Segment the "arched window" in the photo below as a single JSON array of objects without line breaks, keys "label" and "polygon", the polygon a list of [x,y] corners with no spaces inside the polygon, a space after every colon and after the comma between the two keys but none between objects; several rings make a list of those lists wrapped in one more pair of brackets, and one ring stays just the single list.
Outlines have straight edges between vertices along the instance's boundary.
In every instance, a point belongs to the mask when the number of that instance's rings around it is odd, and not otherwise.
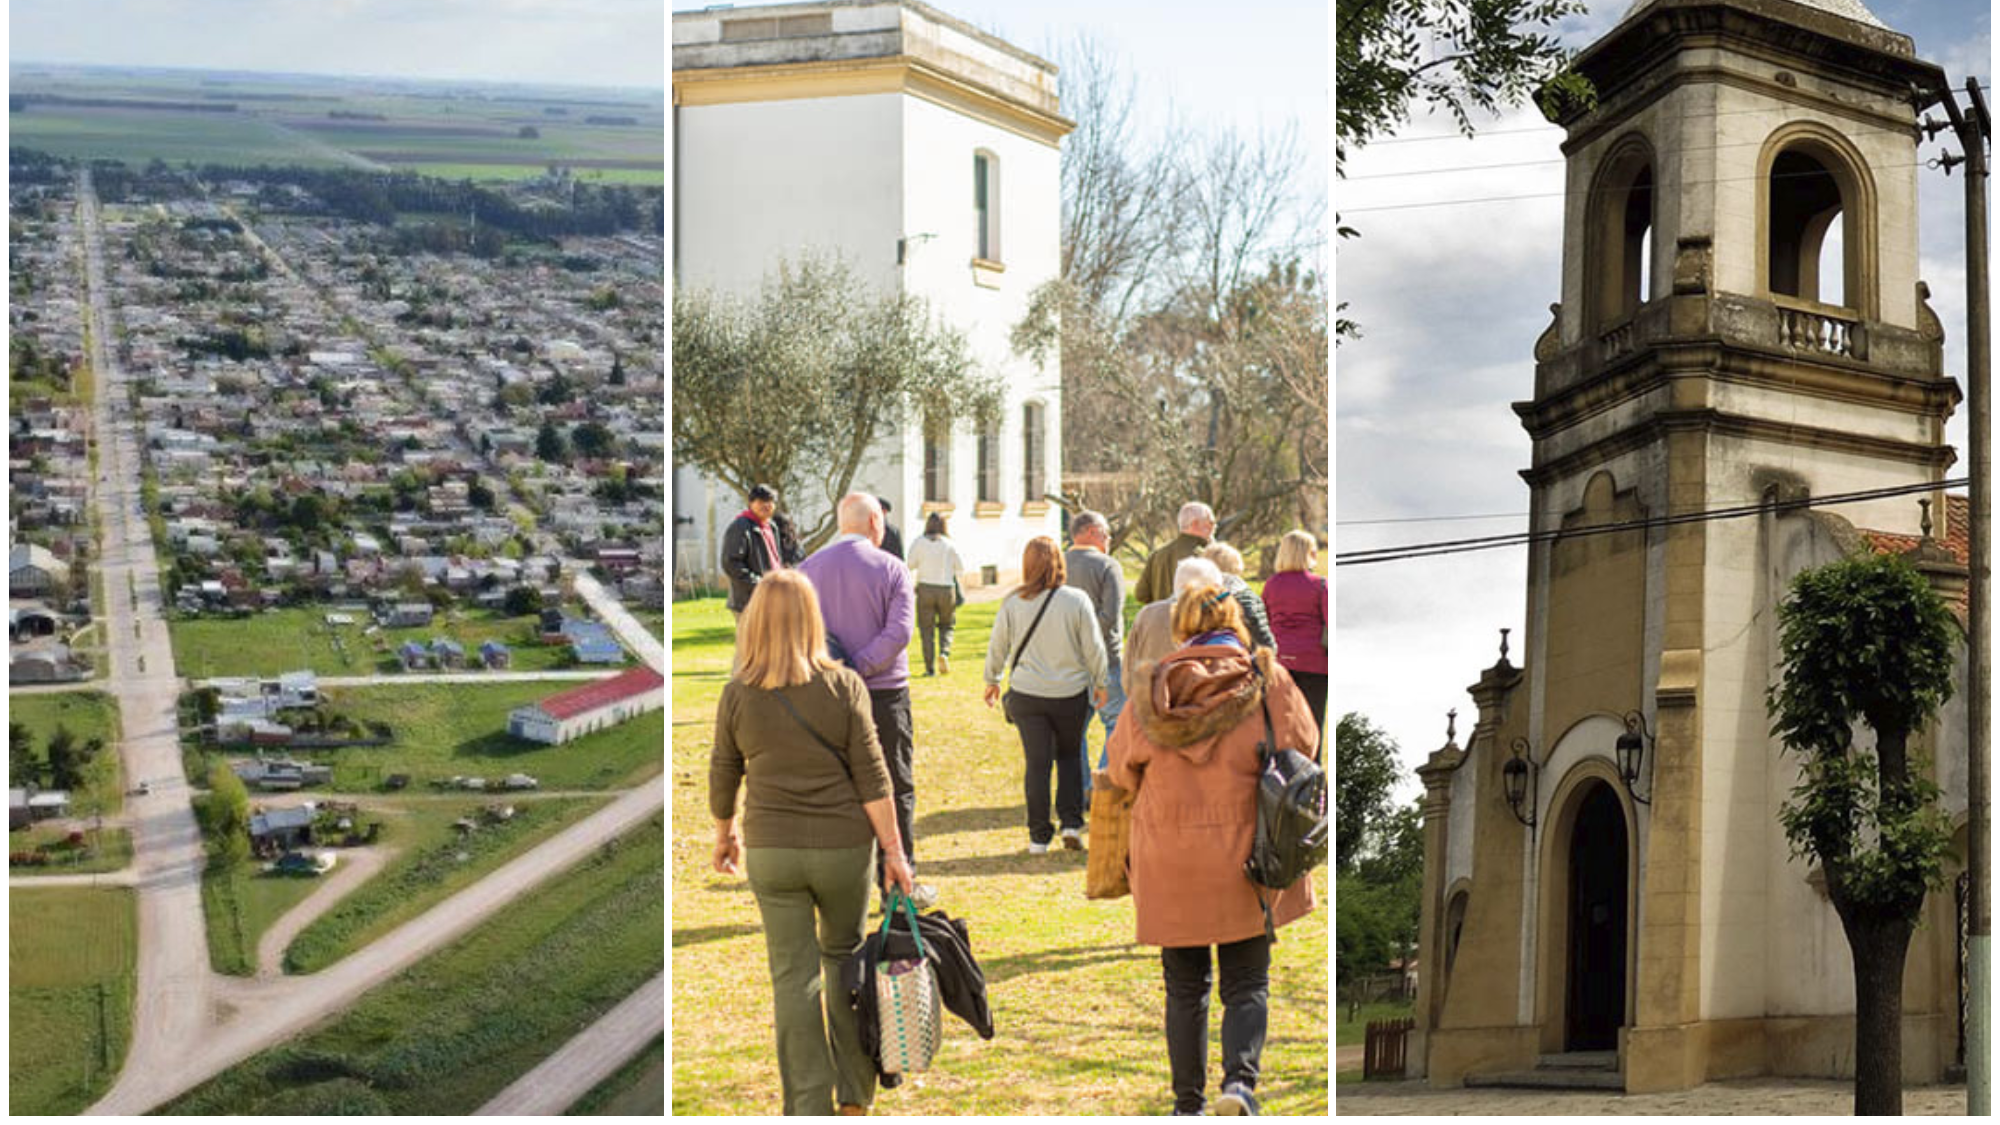
[{"label": "arched window", "polygon": [[976,256],[980,261],[1001,261],[1000,228],[1000,186],[998,158],[990,152],[982,150],[974,153],[974,213]]},{"label": "arched window", "polygon": [[[1809,152],[1794,149],[1781,152],[1773,163],[1768,184],[1768,238],[1769,288],[1772,293],[1830,304],[1842,304],[1845,293],[1844,254],[1827,259],[1828,235],[1843,212],[1839,183],[1827,166]],[[1845,242],[1837,233],[1832,241]]]},{"label": "arched window", "polygon": [[1024,466],[1023,503],[1032,503],[1042,499],[1046,493],[1044,471],[1045,430],[1045,407],[1037,401],[1024,404],[1023,446]]},{"label": "arched window", "polygon": [[1586,250],[1590,263],[1590,280],[1586,291],[1591,323],[1597,327],[1609,326],[1630,317],[1649,298],[1652,280],[1650,267],[1655,197],[1652,153],[1644,139],[1634,134],[1619,142],[1601,164],[1592,194]]},{"label": "arched window", "polygon": [[1865,318],[1877,315],[1874,269],[1874,194],[1866,164],[1850,142],[1829,128],[1810,122],[1793,122],[1779,129],[1765,144],[1760,166],[1764,182],[1759,185],[1760,261],[1762,288],[1768,295],[1846,308]]}]

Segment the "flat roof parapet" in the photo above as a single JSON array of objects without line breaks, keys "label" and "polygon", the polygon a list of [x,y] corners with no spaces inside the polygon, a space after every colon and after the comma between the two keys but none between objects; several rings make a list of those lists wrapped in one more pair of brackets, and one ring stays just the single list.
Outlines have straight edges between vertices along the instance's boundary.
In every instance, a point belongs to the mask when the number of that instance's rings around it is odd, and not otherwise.
[{"label": "flat roof parapet", "polygon": [[908,59],[1018,102],[1030,110],[1057,115],[1056,65],[916,0],[819,0],[815,2],[766,5],[673,13],[673,65],[675,72],[870,60]]}]

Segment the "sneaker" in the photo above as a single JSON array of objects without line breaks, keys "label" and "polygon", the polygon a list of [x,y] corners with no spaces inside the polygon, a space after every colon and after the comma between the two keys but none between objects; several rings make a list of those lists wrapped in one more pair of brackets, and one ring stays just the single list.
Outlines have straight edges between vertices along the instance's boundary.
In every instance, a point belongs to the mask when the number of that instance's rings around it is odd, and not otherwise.
[{"label": "sneaker", "polygon": [[1081,830],[1077,828],[1064,828],[1061,833],[1062,844],[1066,850],[1077,851],[1083,850],[1084,846],[1081,837]]},{"label": "sneaker", "polygon": [[1258,1104],[1250,1089],[1240,1084],[1226,1085],[1213,1104],[1213,1115],[1228,1115],[1258,1116]]},{"label": "sneaker", "polygon": [[939,674],[949,674],[950,662],[948,654],[940,656],[938,663]]},{"label": "sneaker", "polygon": [[1049,843],[1033,842],[1031,841],[1027,849],[1030,854],[1040,855],[1045,854],[1051,849]]},{"label": "sneaker", "polygon": [[936,886],[918,883],[913,885],[913,889],[910,897],[916,909],[920,912],[927,911],[936,905],[939,895]]}]

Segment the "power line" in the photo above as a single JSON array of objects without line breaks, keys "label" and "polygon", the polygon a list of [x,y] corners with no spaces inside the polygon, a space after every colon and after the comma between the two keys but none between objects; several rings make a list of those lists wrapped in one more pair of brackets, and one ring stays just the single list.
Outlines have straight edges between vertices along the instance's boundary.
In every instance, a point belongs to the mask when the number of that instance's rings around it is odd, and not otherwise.
[{"label": "power line", "polygon": [[1970,478],[1956,478],[1943,481],[1834,494],[1797,500],[1780,500],[1579,528],[1524,532],[1341,553],[1335,555],[1335,566],[1363,565],[1470,552],[1512,546],[1529,545],[1590,536],[1739,518],[1766,513],[1783,513],[1811,508],[1929,492],[1966,485]]},{"label": "power line", "polygon": [[[1338,212],[1343,216],[1358,214],[1438,207],[1562,198],[1570,196],[1583,197],[1593,193],[1590,189],[1576,191],[1563,191],[1464,199],[1455,199],[1356,207],[1339,207]],[[1720,178],[1709,180],[1685,180],[1680,182],[1681,187],[1761,181],[1786,178],[1831,176],[1826,170],[1807,171]],[[1596,189],[1607,195],[1617,192],[1650,191],[1659,190],[1660,184],[1634,185],[1613,189]],[[1926,166],[1933,162],[1921,161],[1915,163],[1876,166],[1877,172]]]},{"label": "power line", "polygon": [[1529,514],[1516,512],[1475,515],[1459,515],[1368,519],[1335,521],[1335,525],[1340,527],[1442,522],[1467,522],[1485,520],[1517,518],[1524,518]]}]

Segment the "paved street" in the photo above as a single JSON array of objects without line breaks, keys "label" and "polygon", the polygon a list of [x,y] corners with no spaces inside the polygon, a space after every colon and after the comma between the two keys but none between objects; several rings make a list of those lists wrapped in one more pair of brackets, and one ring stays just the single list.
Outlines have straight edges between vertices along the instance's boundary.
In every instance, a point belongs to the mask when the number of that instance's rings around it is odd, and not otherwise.
[{"label": "paved street", "polygon": [[483,1106],[477,1115],[558,1115],[620,1067],[650,1041],[663,1033],[665,1008],[664,974],[655,976],[609,1012]]},{"label": "paved street", "polygon": [[[1335,1116],[1388,1115],[1527,1115],[1531,1116],[1668,1115],[1778,1115],[1845,1116],[1853,1114],[1852,1082],[1777,1078],[1760,1078],[1711,1083],[1690,1091],[1641,1095],[1578,1091],[1491,1089],[1432,1090],[1421,1082],[1378,1082],[1335,1086]],[[1967,1090],[1961,1085],[1906,1089],[1903,1108],[1906,1115],[1965,1115]]]}]

